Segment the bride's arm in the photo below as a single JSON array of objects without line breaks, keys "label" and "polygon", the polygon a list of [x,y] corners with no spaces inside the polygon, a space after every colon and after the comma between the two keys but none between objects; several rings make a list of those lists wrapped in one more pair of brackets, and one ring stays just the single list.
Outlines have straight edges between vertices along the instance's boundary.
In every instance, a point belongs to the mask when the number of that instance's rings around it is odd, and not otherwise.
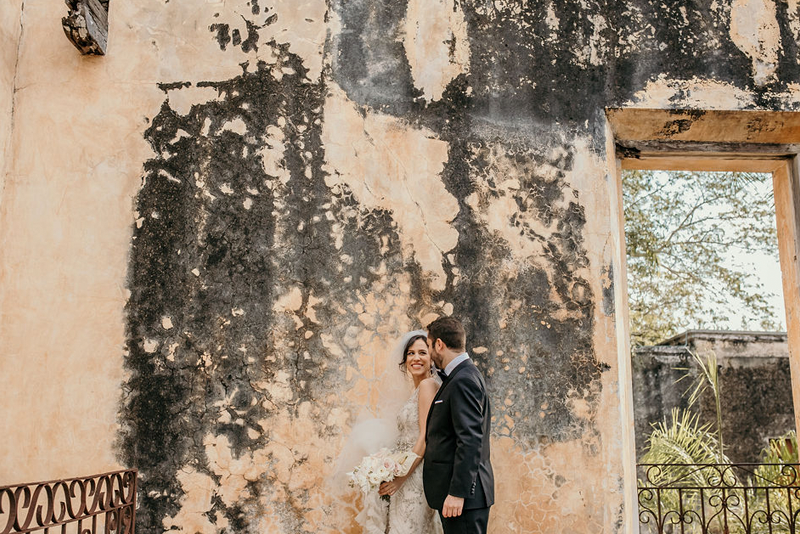
[{"label": "bride's arm", "polygon": [[431,405],[439,387],[438,383],[432,378],[428,378],[421,382],[419,388],[420,388],[418,400],[419,430],[419,435],[417,441],[412,449],[420,458],[415,462],[409,473],[410,474],[422,460],[422,456],[424,456],[426,443],[426,427],[428,415]]},{"label": "bride's arm", "polygon": [[426,425],[429,410],[439,387],[438,383],[434,379],[430,378],[424,380],[420,383],[418,401],[419,429],[419,436],[412,450],[418,457],[413,463],[408,473],[403,477],[398,477],[391,481],[382,483],[379,490],[379,495],[393,495],[402,485],[405,481],[414,471],[422,461],[424,455],[426,442]]}]

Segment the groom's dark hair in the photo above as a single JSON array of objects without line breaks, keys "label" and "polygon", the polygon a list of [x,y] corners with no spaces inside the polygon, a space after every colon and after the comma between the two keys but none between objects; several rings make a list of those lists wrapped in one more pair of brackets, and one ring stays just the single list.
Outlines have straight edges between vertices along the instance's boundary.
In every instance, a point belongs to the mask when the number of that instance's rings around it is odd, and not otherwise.
[{"label": "groom's dark hair", "polygon": [[465,349],[466,336],[464,328],[460,321],[452,317],[440,317],[427,326],[428,336],[432,346],[437,339],[441,339],[446,346],[452,350],[461,350]]}]

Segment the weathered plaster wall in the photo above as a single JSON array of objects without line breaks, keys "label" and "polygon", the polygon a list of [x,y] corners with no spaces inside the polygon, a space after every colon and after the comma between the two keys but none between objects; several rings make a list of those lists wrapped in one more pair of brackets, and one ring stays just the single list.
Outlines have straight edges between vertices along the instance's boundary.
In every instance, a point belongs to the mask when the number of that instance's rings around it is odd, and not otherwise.
[{"label": "weathered plaster wall", "polygon": [[[166,100],[145,134],[156,154],[145,164],[144,185],[139,195],[129,286],[129,398],[123,411],[125,459],[143,469],[145,494],[139,519],[145,527],[209,532],[226,525],[252,530],[339,532],[353,521],[353,494],[345,488],[321,491],[353,418],[380,391],[372,378],[398,332],[421,324],[443,311],[467,318],[476,357],[494,385],[500,505],[493,521],[516,530],[572,531],[588,524],[597,531],[619,522],[619,504],[618,445],[604,445],[598,418],[614,422],[613,345],[606,340],[614,328],[593,297],[603,293],[602,278],[591,276],[590,265],[608,264],[603,247],[592,246],[581,232],[588,219],[597,234],[609,234],[604,180],[605,162],[589,148],[591,141],[574,133],[543,130],[544,138],[504,140],[505,128],[472,125],[470,89],[463,76],[463,29],[458,13],[435,30],[457,51],[443,59],[436,39],[417,43],[403,5],[351,4],[319,9],[319,24],[327,16],[335,33],[329,43],[330,75],[316,66],[321,53],[302,52],[283,40],[281,6],[229,4],[207,23],[221,52],[244,64],[239,75],[218,81],[192,76],[163,86]],[[408,49],[418,63],[429,54],[452,66],[452,82],[415,70],[408,60]],[[387,31],[406,36],[402,42],[386,39]],[[191,108],[179,102],[199,93]],[[577,201],[586,194],[588,210]]]},{"label": "weathered plaster wall", "polygon": [[[148,155],[148,146],[142,138],[146,110],[159,106],[160,93],[152,79],[156,56],[133,56],[120,53],[101,59],[81,58],[66,42],[60,27],[61,9],[54,4],[26,1],[15,73],[14,128],[4,153],[5,185],[0,212],[0,386],[1,391],[0,448],[7,452],[0,460],[2,484],[102,472],[120,465],[114,444],[118,437],[118,414],[122,393],[125,328],[123,308],[129,294],[125,284],[133,220],[132,200],[141,176],[141,163]],[[121,10],[113,25],[114,44],[124,50],[139,41],[124,19],[136,16]]]},{"label": "weathered plaster wall", "polygon": [[752,109],[795,110],[798,102],[798,40],[800,33],[797,2],[774,2],[770,0],[736,0],[729,2],[714,2],[700,5],[690,2],[673,2],[666,4],[653,1],[631,3],[619,14],[630,17],[631,24],[616,33],[618,46],[614,80],[617,85],[616,105],[631,107],[725,109]]},{"label": "weathered plaster wall", "polygon": [[[796,9],[719,1],[711,7],[641,0],[618,7],[592,1],[539,2],[236,0],[187,3],[147,0],[112,4],[109,56],[82,59],[59,34],[57,7],[27,2],[19,67],[11,174],[0,213],[3,387],[20,391],[0,400],[4,411],[23,404],[33,383],[43,388],[27,421],[9,422],[0,472],[27,478],[112,467],[116,461],[141,469],[140,530],[148,532],[354,532],[354,493],[330,480],[335,459],[358,413],[376,404],[387,381],[385,356],[397,334],[447,312],[465,319],[472,354],[487,376],[493,404],[498,503],[492,512],[492,532],[618,532],[624,529],[622,435],[631,424],[621,408],[613,281],[620,277],[615,179],[603,107],[613,105],[793,109],[797,100]],[[49,434],[33,436],[44,420]]]},{"label": "weathered plaster wall", "polygon": [[23,0],[15,0],[6,3],[0,12],[0,149],[3,155],[3,164],[0,164],[0,205],[2,201],[2,195],[7,170],[5,164],[8,160],[10,148],[10,138],[12,126],[15,77],[18,46],[20,38],[21,22]]}]

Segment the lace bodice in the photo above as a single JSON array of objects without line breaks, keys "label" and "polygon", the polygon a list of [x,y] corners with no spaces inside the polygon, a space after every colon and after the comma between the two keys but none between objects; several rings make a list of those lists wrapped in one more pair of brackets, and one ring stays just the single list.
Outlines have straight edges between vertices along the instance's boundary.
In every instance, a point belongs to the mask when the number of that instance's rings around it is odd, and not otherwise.
[{"label": "lace bodice", "polygon": [[397,416],[397,422],[399,433],[396,450],[409,450],[413,447],[417,440],[419,435],[419,409],[418,405],[419,391],[418,387],[400,410]]},{"label": "lace bodice", "polygon": [[[368,534],[442,534],[442,528],[437,514],[427,506],[424,495],[422,476],[422,463],[408,478],[396,494],[392,496],[388,508],[374,491],[364,502],[366,519],[363,533]],[[419,389],[416,389],[399,411],[397,417],[397,424],[399,433],[395,450],[400,451],[408,451],[413,448],[419,435]]]},{"label": "lace bodice", "polygon": [[[398,493],[392,497],[390,507],[387,534],[441,534],[441,526],[435,512],[428,507],[424,495],[422,476],[422,463],[416,470],[410,475]],[[417,388],[398,413],[397,420],[399,435],[396,450],[411,450],[419,437],[419,388]]]}]

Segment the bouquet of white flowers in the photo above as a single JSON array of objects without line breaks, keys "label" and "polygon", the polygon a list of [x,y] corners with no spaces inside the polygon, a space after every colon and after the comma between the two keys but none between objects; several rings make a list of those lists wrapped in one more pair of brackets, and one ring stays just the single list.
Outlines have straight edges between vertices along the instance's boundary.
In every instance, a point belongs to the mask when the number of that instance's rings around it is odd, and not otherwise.
[{"label": "bouquet of white flowers", "polygon": [[393,452],[383,447],[377,453],[364,457],[359,465],[354,468],[352,472],[347,473],[351,487],[358,487],[366,495],[373,491],[377,491],[381,483],[390,481],[397,477],[406,476],[418,455],[411,451],[401,452]]}]

